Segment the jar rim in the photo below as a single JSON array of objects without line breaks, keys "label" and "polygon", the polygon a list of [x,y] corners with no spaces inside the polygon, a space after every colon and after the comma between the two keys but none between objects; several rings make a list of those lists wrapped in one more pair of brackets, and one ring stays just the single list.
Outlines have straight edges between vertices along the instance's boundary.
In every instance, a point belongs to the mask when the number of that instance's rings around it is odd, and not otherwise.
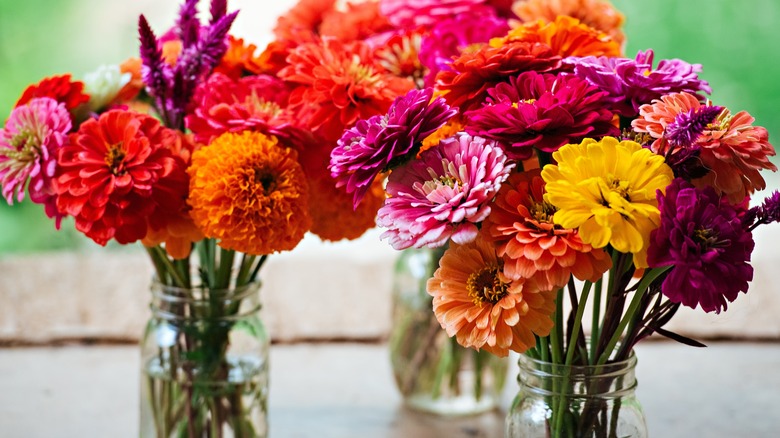
[{"label": "jar rim", "polygon": [[603,365],[592,364],[584,365],[578,364],[572,365],[568,365],[546,361],[529,356],[525,354],[520,354],[518,360],[518,367],[526,369],[553,369],[557,372],[568,374],[581,374],[592,375],[597,374],[602,375],[612,373],[618,373],[635,368],[638,360],[634,350],[632,348],[627,359],[616,361],[609,361]]},{"label": "jar rim", "polygon": [[240,300],[247,297],[258,294],[259,290],[262,285],[261,280],[256,280],[240,286],[233,286],[226,288],[211,288],[199,283],[190,287],[183,287],[172,285],[168,285],[160,282],[157,276],[153,276],[150,289],[153,297],[168,302],[172,302],[191,303],[201,301],[206,301],[216,298],[222,300]]}]

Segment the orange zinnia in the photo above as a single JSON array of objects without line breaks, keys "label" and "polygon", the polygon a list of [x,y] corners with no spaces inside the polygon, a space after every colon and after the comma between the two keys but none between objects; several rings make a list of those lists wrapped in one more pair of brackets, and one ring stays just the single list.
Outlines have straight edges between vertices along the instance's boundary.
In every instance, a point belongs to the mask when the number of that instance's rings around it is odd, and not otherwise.
[{"label": "orange zinnia", "polygon": [[493,39],[489,42],[493,47],[498,47],[512,41],[522,41],[534,43],[543,43],[551,47],[554,53],[562,57],[575,56],[579,57],[590,56],[597,56],[618,57],[622,55],[619,44],[606,34],[581,22],[577,19],[569,16],[557,16],[554,21],[546,22],[542,20],[526,23],[510,31],[506,37]]},{"label": "orange zinnia", "polygon": [[336,141],[341,135],[345,127],[353,125],[358,119],[367,119],[371,116],[385,113],[395,98],[414,88],[413,82],[389,74],[376,64],[372,51],[365,43],[359,42],[345,44],[331,38],[325,38],[316,42],[301,44],[292,51],[287,59],[289,65],[279,72],[279,78],[297,85],[290,97],[290,105],[297,109],[300,121],[329,141]]},{"label": "orange zinnia", "polygon": [[607,33],[620,45],[624,42],[625,36],[621,28],[625,17],[615,9],[608,1],[598,0],[527,0],[515,2],[513,9],[514,13],[524,22],[530,22],[542,19],[549,21],[554,21],[556,17],[564,15],[576,18],[587,25]]},{"label": "orange zinnia", "polygon": [[207,146],[195,151],[189,171],[191,177],[189,202],[192,207],[191,216],[207,237],[219,239],[220,247],[256,255],[294,249],[311,225],[311,220],[308,214],[308,188],[304,173],[297,161],[297,154],[294,150],[278,145],[276,138],[255,132],[245,132],[240,134],[226,133],[216,138]]},{"label": "orange zinnia", "polygon": [[381,177],[376,179],[359,205],[353,210],[353,195],[346,192],[345,187],[337,188],[334,180],[327,173],[314,178],[310,178],[310,192],[309,211],[313,221],[311,232],[326,241],[338,241],[344,239],[352,240],[358,238],[368,230],[376,226],[376,216],[385,199],[385,194]]},{"label": "orange zinnia", "polygon": [[263,61],[259,56],[255,55],[257,48],[254,44],[246,43],[242,39],[229,36],[229,41],[228,48],[219,65],[214,68],[214,72],[222,73],[236,80],[243,76],[263,73]]},{"label": "orange zinnia", "polygon": [[380,13],[379,8],[379,2],[370,1],[355,4],[348,2],[344,10],[334,10],[326,11],[323,15],[322,22],[319,28],[320,35],[325,36],[332,36],[344,42],[362,40],[394,29],[389,22],[385,16]]},{"label": "orange zinnia", "polygon": [[520,280],[510,281],[503,276],[501,262],[491,244],[479,237],[471,243],[463,245],[452,243],[441,259],[439,268],[427,284],[428,293],[433,296],[433,310],[441,326],[463,346],[478,349],[484,349],[498,356],[506,356],[510,350],[522,353],[536,344],[534,335],[547,336],[553,325],[551,317],[555,307],[555,291],[541,291],[529,282]]},{"label": "orange zinnia", "polygon": [[483,224],[483,229],[490,240],[496,242],[498,255],[504,259],[504,274],[510,279],[533,278],[541,289],[555,290],[566,285],[572,274],[580,280],[597,281],[611,265],[611,259],[603,249],[595,249],[581,240],[576,230],[562,228],[553,223],[555,207],[543,200],[544,183],[539,170],[514,174],[501,186],[490,215]]},{"label": "orange zinnia", "polygon": [[298,41],[301,35],[310,34],[316,34],[323,19],[324,14],[334,9],[337,0],[299,0],[296,5],[287,12],[278,18],[277,23],[273,31],[276,37],[280,39]]}]

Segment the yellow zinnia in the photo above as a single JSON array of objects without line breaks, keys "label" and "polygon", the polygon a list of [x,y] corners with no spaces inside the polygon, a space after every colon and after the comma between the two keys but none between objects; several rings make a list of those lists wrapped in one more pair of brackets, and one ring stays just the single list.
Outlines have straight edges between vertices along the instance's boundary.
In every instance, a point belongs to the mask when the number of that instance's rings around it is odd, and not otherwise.
[{"label": "yellow zinnia", "polygon": [[191,166],[188,170],[191,178],[189,203],[192,207],[191,215],[195,223],[207,237],[218,239],[221,247],[255,255],[264,254],[293,249],[311,226],[311,219],[308,213],[308,184],[295,151],[279,145],[276,138],[253,132],[223,134],[193,154]]},{"label": "yellow zinnia", "polygon": [[664,191],[673,179],[673,173],[662,156],[656,155],[632,141],[620,141],[612,137],[606,137],[601,140],[586,139],[580,144],[565,145],[552,155],[558,165],[546,165],[541,174],[547,185],[544,199],[558,209],[553,221],[565,228],[578,228],[581,240],[599,249],[610,243],[619,252],[634,253],[634,262],[637,267],[647,267],[646,254],[651,231],[660,226],[660,213],[657,205],[656,190]]}]

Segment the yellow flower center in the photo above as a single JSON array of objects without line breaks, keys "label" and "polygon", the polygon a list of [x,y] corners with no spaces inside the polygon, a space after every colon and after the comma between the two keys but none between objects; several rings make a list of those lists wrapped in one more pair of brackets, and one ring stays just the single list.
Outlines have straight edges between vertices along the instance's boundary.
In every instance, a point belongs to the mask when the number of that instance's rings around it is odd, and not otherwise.
[{"label": "yellow flower center", "polygon": [[282,111],[281,107],[277,104],[271,101],[268,101],[258,96],[254,91],[251,95],[247,96],[245,103],[247,108],[251,109],[253,114],[267,114],[273,117],[279,115]]},{"label": "yellow flower center", "polygon": [[494,304],[501,300],[508,292],[509,283],[504,283],[498,276],[499,270],[498,266],[493,266],[487,266],[478,271],[472,273],[467,280],[466,285],[469,296],[475,305],[481,307],[485,301]]},{"label": "yellow flower center", "polygon": [[513,102],[512,105],[513,108],[518,108],[520,104],[534,104],[536,101],[536,99],[532,98],[530,99],[524,99],[518,102]]},{"label": "yellow flower center", "polygon": [[[17,163],[29,163],[35,161],[41,148],[37,143],[35,134],[29,130],[23,130],[10,139],[10,145],[14,149],[0,149],[0,154],[4,155],[10,159],[6,163],[13,161]],[[25,167],[25,165],[19,167]]]},{"label": "yellow flower center", "polygon": [[532,203],[529,213],[534,220],[540,223],[553,223],[553,216],[557,209],[551,204],[547,202],[544,201]]},{"label": "yellow flower center", "polygon": [[609,193],[602,192],[602,205],[607,206],[611,206],[611,199],[615,199],[609,194],[613,193],[616,194],[621,198],[631,203],[631,199],[630,195],[631,189],[628,181],[622,180],[610,175],[606,180]]},{"label": "yellow flower center", "polygon": [[123,148],[121,141],[120,143],[109,146],[107,153],[104,160],[109,167],[112,174],[117,176],[124,174],[125,170],[123,165],[123,161],[126,156],[126,153]]},{"label": "yellow flower center", "polygon": [[695,242],[701,245],[704,249],[708,249],[721,247],[725,246],[728,242],[720,241],[718,234],[714,230],[701,228],[693,231],[693,238]]}]

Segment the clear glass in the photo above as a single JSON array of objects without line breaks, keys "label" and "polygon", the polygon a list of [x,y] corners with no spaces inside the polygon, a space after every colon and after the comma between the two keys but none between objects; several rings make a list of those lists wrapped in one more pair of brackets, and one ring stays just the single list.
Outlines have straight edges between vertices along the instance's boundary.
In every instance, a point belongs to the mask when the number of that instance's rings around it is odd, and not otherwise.
[{"label": "clear glass", "polygon": [[259,317],[259,283],[226,290],[170,287],[154,282],[152,286],[152,315],[146,327],[142,342],[141,415],[140,436],[145,438],[196,437],[244,438],[267,437],[267,419],[268,367],[269,337]]},{"label": "clear glass", "polygon": [[627,360],[600,366],[570,366],[558,365],[521,355],[518,361],[519,369],[518,380],[520,389],[507,416],[505,438],[647,438],[648,433],[642,408],[635,396],[636,380],[635,376],[636,356],[632,353]]},{"label": "clear glass", "polygon": [[410,249],[403,252],[396,264],[393,286],[393,325],[390,336],[391,362],[396,384],[404,399],[406,405],[416,410],[442,415],[469,415],[489,411],[497,407],[505,384],[509,362],[507,358],[500,358],[484,351],[480,352],[462,347],[441,328],[432,310],[432,298],[426,293],[426,283],[438,266],[443,249]]}]

